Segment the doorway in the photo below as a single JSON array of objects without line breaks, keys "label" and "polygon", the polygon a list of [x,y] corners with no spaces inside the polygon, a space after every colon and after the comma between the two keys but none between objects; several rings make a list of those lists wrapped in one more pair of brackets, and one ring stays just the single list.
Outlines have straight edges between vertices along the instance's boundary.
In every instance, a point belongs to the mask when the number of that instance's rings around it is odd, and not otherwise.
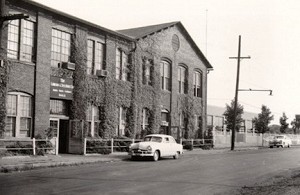
[{"label": "doorway", "polygon": [[67,120],[56,118],[51,118],[50,121],[50,128],[54,129],[53,130],[53,136],[58,138],[58,153],[68,153],[68,148],[69,136],[69,120]]}]

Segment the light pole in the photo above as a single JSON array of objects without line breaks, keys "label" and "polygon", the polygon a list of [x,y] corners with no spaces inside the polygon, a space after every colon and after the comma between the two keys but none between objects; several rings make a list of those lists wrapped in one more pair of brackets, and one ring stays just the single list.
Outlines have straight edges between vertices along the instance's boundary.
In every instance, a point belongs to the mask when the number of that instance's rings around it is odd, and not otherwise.
[{"label": "light pole", "polygon": [[237,108],[238,96],[239,81],[240,67],[240,60],[243,59],[250,59],[250,56],[246,57],[241,57],[241,35],[239,35],[238,52],[238,57],[229,57],[229,59],[237,59],[237,73],[236,84],[235,97],[234,108],[233,125],[232,129],[231,146],[231,150],[234,150],[235,139],[235,135],[236,117]]}]

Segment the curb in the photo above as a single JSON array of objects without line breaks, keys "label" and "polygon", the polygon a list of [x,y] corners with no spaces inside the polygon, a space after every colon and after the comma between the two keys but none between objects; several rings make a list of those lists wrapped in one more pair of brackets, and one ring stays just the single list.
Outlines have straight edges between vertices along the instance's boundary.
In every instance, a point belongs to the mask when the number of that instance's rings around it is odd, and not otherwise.
[{"label": "curb", "polygon": [[75,166],[85,164],[89,164],[103,162],[115,162],[120,161],[124,158],[113,157],[111,158],[107,158],[88,160],[82,160],[70,162],[63,161],[59,162],[55,162],[35,163],[36,162],[29,163],[25,163],[13,165],[8,165],[0,166],[0,173],[9,173],[19,171],[33,170],[34,169],[45,168],[50,167],[48,168],[54,167],[71,166]]}]

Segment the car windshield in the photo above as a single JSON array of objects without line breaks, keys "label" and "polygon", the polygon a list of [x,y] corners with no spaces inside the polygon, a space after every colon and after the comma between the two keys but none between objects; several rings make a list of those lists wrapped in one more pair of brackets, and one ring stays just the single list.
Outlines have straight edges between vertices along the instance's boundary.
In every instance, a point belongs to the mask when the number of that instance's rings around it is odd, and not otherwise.
[{"label": "car windshield", "polygon": [[275,136],[275,139],[283,139],[285,137],[283,136]]},{"label": "car windshield", "polygon": [[162,138],[161,137],[153,136],[148,136],[144,138],[144,141],[155,142],[160,142],[158,143],[162,142]]}]

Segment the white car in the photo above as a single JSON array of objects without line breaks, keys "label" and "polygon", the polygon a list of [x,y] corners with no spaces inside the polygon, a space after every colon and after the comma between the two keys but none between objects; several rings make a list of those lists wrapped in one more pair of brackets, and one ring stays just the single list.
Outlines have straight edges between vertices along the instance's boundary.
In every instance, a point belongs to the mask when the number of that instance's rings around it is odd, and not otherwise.
[{"label": "white car", "polygon": [[151,157],[155,161],[162,157],[168,157],[172,156],[174,159],[178,159],[181,154],[182,156],[183,152],[183,146],[180,144],[176,143],[175,139],[171,136],[170,135],[158,134],[150,134],[145,137],[143,141],[138,143],[134,143],[129,146],[129,155],[131,155],[131,158],[134,159],[137,157]]},{"label": "white car", "polygon": [[291,147],[292,143],[291,139],[288,137],[284,135],[276,135],[278,136],[274,136],[273,139],[272,138],[269,142],[269,146],[270,148],[277,147]]}]

